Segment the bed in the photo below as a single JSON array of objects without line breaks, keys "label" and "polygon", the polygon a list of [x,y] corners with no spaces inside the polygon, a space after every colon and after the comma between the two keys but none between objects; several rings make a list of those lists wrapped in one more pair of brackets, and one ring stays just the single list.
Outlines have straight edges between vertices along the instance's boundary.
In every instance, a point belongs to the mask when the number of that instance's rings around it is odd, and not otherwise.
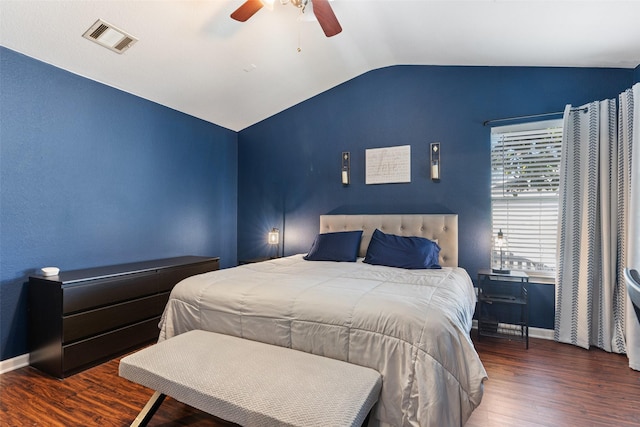
[{"label": "bed", "polygon": [[[458,243],[457,214],[430,215],[324,215],[320,217],[320,232],[307,257],[311,255],[318,239],[361,231],[354,262],[310,261],[300,254],[193,276],[182,281],[174,288],[160,323],[160,341],[193,329],[201,329],[292,348],[376,369],[384,377],[380,398],[370,417],[369,426],[407,426],[440,427],[462,426],[481,401],[486,373],[469,336],[476,298],[471,279],[465,270],[458,266]],[[440,268],[414,269],[370,264],[370,256],[379,233],[391,236],[414,236],[438,244],[437,263]]]}]

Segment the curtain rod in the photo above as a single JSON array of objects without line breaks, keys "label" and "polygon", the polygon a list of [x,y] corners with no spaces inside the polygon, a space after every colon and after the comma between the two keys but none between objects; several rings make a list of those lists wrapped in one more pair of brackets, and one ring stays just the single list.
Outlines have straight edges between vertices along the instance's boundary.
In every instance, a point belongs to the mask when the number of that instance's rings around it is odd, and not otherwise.
[{"label": "curtain rod", "polygon": [[[488,120],[483,122],[483,127],[490,123],[515,120],[540,117],[565,114],[563,110],[562,112],[555,112],[545,113],[530,115],[517,116],[513,117]],[[580,107],[578,108],[571,108],[570,112],[571,111],[588,111],[588,107]]]}]

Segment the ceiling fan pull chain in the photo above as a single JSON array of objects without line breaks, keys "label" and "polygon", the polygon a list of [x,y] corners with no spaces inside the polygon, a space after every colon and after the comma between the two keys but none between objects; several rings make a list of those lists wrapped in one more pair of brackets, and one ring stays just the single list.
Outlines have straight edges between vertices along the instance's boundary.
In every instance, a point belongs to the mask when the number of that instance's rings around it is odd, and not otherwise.
[{"label": "ceiling fan pull chain", "polygon": [[[298,43],[297,52],[300,53],[301,51],[301,29],[302,21],[300,20],[298,20]],[[302,10],[301,12],[301,17],[302,15]]]}]

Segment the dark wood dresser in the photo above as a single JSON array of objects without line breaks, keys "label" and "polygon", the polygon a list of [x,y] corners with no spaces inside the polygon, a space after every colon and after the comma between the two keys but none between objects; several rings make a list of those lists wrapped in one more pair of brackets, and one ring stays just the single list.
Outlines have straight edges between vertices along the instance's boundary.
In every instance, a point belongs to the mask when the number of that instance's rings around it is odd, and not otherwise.
[{"label": "dark wood dresser", "polygon": [[56,276],[33,275],[29,279],[29,330],[30,364],[42,371],[59,378],[64,378],[156,340],[159,334],[158,323],[172,289],[180,280],[190,276],[219,269],[219,258],[186,256],[180,257],[61,272]]}]

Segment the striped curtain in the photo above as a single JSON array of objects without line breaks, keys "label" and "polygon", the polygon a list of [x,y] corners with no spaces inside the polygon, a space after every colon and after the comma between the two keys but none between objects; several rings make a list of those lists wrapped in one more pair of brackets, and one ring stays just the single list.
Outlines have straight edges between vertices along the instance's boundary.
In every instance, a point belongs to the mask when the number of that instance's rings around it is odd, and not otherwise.
[{"label": "striped curtain", "polygon": [[[574,110],[569,106],[565,109],[563,147],[561,165],[560,198],[558,234],[558,261],[556,295],[556,311],[554,339],[586,348],[593,345],[609,352],[627,353],[633,366],[629,342],[638,347],[638,357],[640,357],[640,335],[636,323],[629,326],[629,304],[623,270],[629,264],[632,239],[630,213],[632,189],[632,146],[640,143],[633,135],[634,114],[638,115],[638,108],[633,108],[634,90],[628,90],[619,96],[620,111],[618,115],[615,99],[593,102]],[[640,122],[636,117],[636,133]],[[636,193],[640,190],[636,184]]]},{"label": "striped curtain", "polygon": [[[640,160],[640,100],[640,83],[637,83],[630,89],[621,94],[619,98],[619,137],[622,145],[625,149],[623,155],[619,159],[619,163],[625,166],[619,178],[624,184],[622,190],[627,199],[624,221],[626,225],[626,229],[620,229],[620,234],[628,236],[628,243],[625,251],[620,255],[625,266],[640,271]],[[631,303],[627,295],[626,306],[626,327],[625,331],[627,352],[630,367],[636,370],[640,370],[640,326]],[[632,153],[635,157],[635,161],[631,162]]]}]

